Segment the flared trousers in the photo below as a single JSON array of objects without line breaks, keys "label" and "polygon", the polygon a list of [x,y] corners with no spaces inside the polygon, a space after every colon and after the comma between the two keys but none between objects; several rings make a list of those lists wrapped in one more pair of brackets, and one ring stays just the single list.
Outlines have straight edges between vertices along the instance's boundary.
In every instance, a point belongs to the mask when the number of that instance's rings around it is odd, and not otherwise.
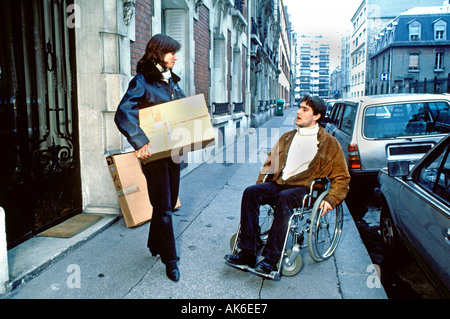
[{"label": "flared trousers", "polygon": [[175,207],[179,193],[180,175],[180,164],[173,161],[172,158],[165,158],[142,165],[142,169],[147,181],[147,185],[150,202],[153,207],[153,212],[150,227],[147,245],[153,255],[159,254],[163,263],[175,262],[179,259],[177,255],[173,228],[172,213]]}]

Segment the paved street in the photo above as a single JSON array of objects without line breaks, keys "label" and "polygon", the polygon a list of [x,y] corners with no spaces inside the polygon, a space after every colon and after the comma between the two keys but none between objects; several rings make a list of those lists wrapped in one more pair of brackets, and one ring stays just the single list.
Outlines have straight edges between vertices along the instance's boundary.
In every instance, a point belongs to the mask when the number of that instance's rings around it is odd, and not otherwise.
[{"label": "paved street", "polygon": [[235,157],[230,163],[221,163],[222,154],[218,154],[215,162],[203,164],[182,177],[180,189],[181,208],[174,213],[174,224],[178,253],[180,257],[179,267],[181,275],[179,283],[171,282],[165,275],[165,268],[158,257],[152,257],[146,246],[149,223],[136,228],[127,228],[122,218],[76,248],[72,250],[34,278],[4,297],[13,299],[46,298],[53,299],[79,298],[152,299],[235,299],[239,298],[252,299],[385,299],[386,295],[375,275],[370,258],[360,238],[350,213],[345,208],[343,234],[335,255],[327,261],[316,263],[310,257],[307,249],[302,249],[304,264],[300,273],[293,277],[283,277],[278,281],[267,280],[252,274],[240,271],[224,264],[223,256],[230,252],[229,241],[238,226],[242,191],[249,185],[254,184],[262,161],[278,135],[270,139],[270,128],[279,128],[279,135],[293,128],[296,108],[291,108],[281,117],[274,117],[256,130],[238,138],[238,144],[246,147],[230,147],[225,154]]}]

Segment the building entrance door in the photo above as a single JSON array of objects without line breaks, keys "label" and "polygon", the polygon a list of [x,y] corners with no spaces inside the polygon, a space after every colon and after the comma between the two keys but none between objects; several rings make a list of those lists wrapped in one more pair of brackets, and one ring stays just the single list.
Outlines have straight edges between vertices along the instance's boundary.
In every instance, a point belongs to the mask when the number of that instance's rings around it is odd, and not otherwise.
[{"label": "building entrance door", "polygon": [[74,26],[70,24],[70,0],[3,0],[0,15],[0,27],[2,34],[0,41],[0,204],[5,209],[8,248],[11,248],[42,231],[80,212],[82,207],[77,122],[75,57],[74,52]]}]

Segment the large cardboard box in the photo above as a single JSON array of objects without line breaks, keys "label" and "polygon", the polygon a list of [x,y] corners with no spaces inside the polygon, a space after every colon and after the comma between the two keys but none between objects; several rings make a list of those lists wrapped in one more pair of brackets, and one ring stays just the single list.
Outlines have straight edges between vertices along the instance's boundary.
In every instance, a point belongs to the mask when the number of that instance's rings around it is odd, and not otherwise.
[{"label": "large cardboard box", "polygon": [[[139,160],[135,155],[133,151],[129,153],[122,153],[109,155],[106,159],[108,166],[116,191],[125,222],[128,227],[133,227],[141,225],[151,220],[153,209],[150,203],[147,187],[147,182],[142,170]],[[176,209],[181,206],[178,198]]]},{"label": "large cardboard box", "polygon": [[203,94],[197,95],[153,106],[145,108],[139,110],[139,114],[140,126],[150,140],[152,156],[147,159],[140,159],[144,163],[192,151],[214,145],[214,134],[209,113],[205,101]]}]

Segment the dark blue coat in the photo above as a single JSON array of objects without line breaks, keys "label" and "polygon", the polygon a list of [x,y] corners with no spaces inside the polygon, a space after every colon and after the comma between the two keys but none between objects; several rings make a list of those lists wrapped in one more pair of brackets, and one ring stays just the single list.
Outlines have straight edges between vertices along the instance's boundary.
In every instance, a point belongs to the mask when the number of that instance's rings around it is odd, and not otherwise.
[{"label": "dark blue coat", "polygon": [[168,83],[162,80],[162,75],[154,65],[147,73],[137,73],[135,77],[130,81],[129,86],[120,103],[115,114],[115,122],[120,132],[124,135],[136,151],[141,148],[150,141],[149,140],[139,125],[139,109],[167,102],[185,97],[184,93],[178,85],[180,79],[174,72]]}]

